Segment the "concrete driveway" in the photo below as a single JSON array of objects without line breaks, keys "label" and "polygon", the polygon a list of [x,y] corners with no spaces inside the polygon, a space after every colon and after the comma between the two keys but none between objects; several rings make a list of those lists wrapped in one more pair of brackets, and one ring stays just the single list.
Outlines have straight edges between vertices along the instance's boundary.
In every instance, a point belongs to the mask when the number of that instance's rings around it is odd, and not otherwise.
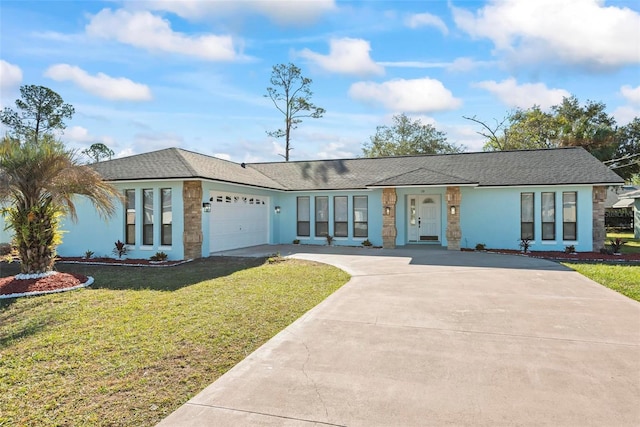
[{"label": "concrete driveway", "polygon": [[304,315],[163,421],[160,426],[415,426],[470,425],[636,426],[640,424],[640,304],[552,262],[521,257],[481,253],[453,252],[423,248],[387,250],[283,246],[261,248],[270,252],[333,264],[353,275],[349,283]]}]

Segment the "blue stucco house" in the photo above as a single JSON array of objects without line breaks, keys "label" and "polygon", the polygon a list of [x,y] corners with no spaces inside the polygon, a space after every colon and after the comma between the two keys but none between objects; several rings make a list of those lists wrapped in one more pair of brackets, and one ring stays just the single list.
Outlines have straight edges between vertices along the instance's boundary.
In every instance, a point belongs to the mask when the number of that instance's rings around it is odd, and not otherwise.
[{"label": "blue stucco house", "polygon": [[[89,249],[100,256],[110,255],[115,241],[119,239],[128,244],[131,257],[146,258],[162,250],[172,259],[205,257],[216,252],[262,244],[281,244],[299,240],[301,244],[327,245],[327,235],[333,236],[333,245],[361,246],[364,241],[387,248],[408,245],[438,245],[454,250],[482,243],[489,248],[517,249],[522,238],[531,239],[531,250],[562,250],[572,244],[579,251],[598,250],[605,245],[604,202],[608,186],[623,185],[623,180],[582,148],[574,148],[437,155],[240,164],[177,148],[161,150],[97,163],[93,167],[123,193],[123,203],[117,214],[106,222],[98,217],[89,203],[78,200],[78,222],[64,221],[65,236],[57,252],[63,256],[79,256]],[[0,240],[11,238],[5,233]]]}]

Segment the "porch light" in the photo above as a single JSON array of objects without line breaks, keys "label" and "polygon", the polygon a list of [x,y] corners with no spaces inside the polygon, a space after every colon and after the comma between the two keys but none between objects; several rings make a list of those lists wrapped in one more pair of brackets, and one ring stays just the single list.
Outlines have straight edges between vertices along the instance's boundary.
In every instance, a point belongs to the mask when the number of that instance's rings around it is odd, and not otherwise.
[{"label": "porch light", "polygon": [[452,206],[454,205],[450,206],[450,214],[452,215],[456,215],[457,210],[456,206]]},{"label": "porch light", "polygon": [[390,206],[386,206],[385,209],[385,213],[388,217],[389,214],[390,216],[391,210]]},{"label": "porch light", "polygon": [[203,202],[202,204],[203,212],[211,212],[211,203],[207,202]]},{"label": "porch light", "polygon": [[279,214],[281,211],[281,207],[279,206],[275,206],[275,208],[274,209],[276,214]]}]

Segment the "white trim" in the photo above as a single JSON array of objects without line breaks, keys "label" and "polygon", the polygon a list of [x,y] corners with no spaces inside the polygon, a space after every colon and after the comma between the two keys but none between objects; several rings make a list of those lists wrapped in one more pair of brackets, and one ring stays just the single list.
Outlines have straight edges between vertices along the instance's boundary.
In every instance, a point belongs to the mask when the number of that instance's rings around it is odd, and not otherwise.
[{"label": "white trim", "polygon": [[479,185],[477,182],[472,184],[432,184],[424,185],[420,184],[410,185],[397,185],[383,186],[367,185],[367,188],[377,189],[392,188],[409,188],[413,189],[424,188],[435,188],[458,187],[478,187]]},{"label": "white trim", "polygon": [[557,241],[553,240],[542,240],[541,243],[543,245],[557,245]]},{"label": "white trim", "polygon": [[605,186],[612,186],[623,185],[621,184],[602,183],[584,184],[578,184],[562,183],[557,184],[529,184],[525,185],[487,186],[487,185],[475,187],[478,189],[499,189],[528,188],[536,188],[559,187],[582,187]]}]

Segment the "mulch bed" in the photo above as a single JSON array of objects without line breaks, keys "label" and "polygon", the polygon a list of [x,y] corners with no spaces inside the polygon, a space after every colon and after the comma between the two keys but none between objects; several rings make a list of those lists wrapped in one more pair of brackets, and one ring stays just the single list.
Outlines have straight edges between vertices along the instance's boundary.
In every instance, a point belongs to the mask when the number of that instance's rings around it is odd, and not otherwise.
[{"label": "mulch bed", "polygon": [[511,250],[489,249],[488,252],[505,254],[520,255],[546,259],[566,261],[599,261],[621,263],[629,262],[634,263],[640,262],[640,253],[624,254],[617,255],[609,254],[605,254],[597,252],[587,252],[567,253],[559,251],[531,251],[525,254],[518,250]]},{"label": "mulch bed", "polygon": [[90,265],[92,264],[97,265],[113,265],[136,266],[172,266],[184,263],[185,261],[177,260],[179,261],[166,261],[158,262],[147,259],[131,259],[125,258],[121,259],[104,257],[98,257],[89,259],[82,257],[58,257],[57,262],[64,263],[80,263]]},{"label": "mulch bed", "polygon": [[13,276],[10,277],[0,278],[0,295],[19,294],[33,292],[42,292],[66,289],[78,286],[88,281],[88,277],[80,274],[68,273],[59,273],[42,278],[18,280]]}]

